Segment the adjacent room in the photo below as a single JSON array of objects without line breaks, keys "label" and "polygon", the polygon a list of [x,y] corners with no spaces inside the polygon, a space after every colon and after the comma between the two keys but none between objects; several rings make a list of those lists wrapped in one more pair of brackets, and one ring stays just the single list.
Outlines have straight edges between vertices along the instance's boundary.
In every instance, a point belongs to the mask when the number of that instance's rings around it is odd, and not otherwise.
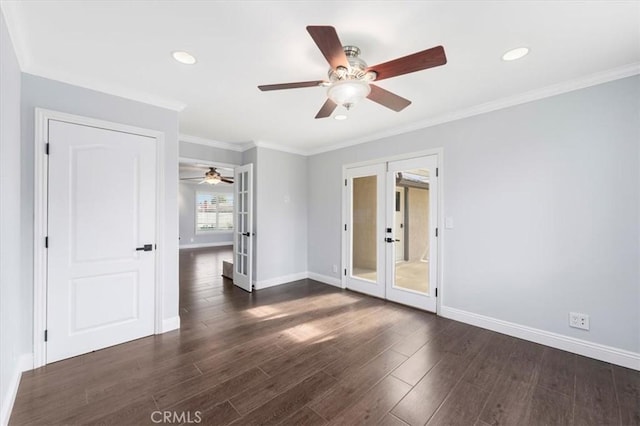
[{"label": "adjacent room", "polygon": [[171,424],[243,425],[640,425],[640,1],[604,1],[216,1],[0,0],[0,425]]}]

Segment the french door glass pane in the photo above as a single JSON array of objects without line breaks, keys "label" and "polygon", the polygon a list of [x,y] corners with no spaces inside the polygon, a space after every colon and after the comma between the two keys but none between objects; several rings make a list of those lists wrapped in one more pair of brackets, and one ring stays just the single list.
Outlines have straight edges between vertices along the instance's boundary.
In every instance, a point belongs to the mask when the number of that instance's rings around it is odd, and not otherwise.
[{"label": "french door glass pane", "polygon": [[352,234],[352,276],[376,282],[378,273],[376,232],[377,228],[377,176],[368,176],[364,177],[358,177],[353,179],[352,222],[353,229]]},{"label": "french door glass pane", "polygon": [[429,257],[430,253],[429,240],[429,169],[413,169],[395,173],[397,199],[397,204],[395,209],[394,234],[396,242],[395,273],[395,286],[425,294],[429,294]]}]

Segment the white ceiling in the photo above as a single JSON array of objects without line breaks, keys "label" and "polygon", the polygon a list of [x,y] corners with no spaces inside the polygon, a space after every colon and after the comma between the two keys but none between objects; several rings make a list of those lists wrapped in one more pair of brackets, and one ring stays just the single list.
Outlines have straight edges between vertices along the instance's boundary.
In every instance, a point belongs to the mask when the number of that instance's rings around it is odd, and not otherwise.
[{"label": "white ceiling", "polygon": [[[634,1],[334,1],[30,1],[1,3],[23,71],[119,95],[180,109],[180,133],[229,143],[264,142],[306,152],[414,128],[471,112],[535,97],[533,90],[543,94],[637,73],[640,68],[640,2]],[[364,59],[372,65],[442,44],[448,57],[447,65],[379,82],[380,86],[414,102],[399,114],[367,100],[350,111],[348,120],[313,119],[325,100],[325,89],[319,87],[260,93],[256,85],[325,79],[328,65],[306,30],[306,25],[333,25],[343,44],[359,45]],[[530,55],[519,61],[503,62],[500,55],[519,45],[530,47]],[[187,50],[199,59],[195,66],[182,65],[171,58],[172,50]]]}]

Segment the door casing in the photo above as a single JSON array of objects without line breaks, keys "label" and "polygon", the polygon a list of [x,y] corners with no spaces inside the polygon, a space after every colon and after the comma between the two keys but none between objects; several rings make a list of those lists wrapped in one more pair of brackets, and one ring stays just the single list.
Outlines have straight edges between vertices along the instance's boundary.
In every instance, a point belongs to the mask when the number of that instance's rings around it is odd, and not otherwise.
[{"label": "door casing", "polygon": [[[424,156],[435,155],[437,159],[438,177],[438,182],[439,188],[437,196],[437,211],[436,226],[439,231],[436,241],[437,247],[437,258],[435,262],[437,266],[437,283],[436,314],[439,314],[443,305],[444,292],[443,267],[443,250],[445,238],[443,230],[443,215],[444,207],[443,200],[444,188],[443,156],[444,152],[443,148],[436,148],[427,150],[418,151],[392,156],[377,158],[361,162],[345,164],[342,168],[342,182],[346,183],[348,179],[348,169],[356,167],[368,166],[401,160],[407,160]],[[349,222],[349,192],[345,183],[342,187],[342,228],[341,251],[342,255],[341,276],[341,288],[347,289],[347,277],[345,272],[348,264],[348,231],[345,231],[345,227]]]},{"label": "door casing", "polygon": [[[48,216],[47,212],[48,198],[48,165],[46,147],[48,140],[48,121],[52,120],[134,134],[155,138],[157,143],[156,156],[156,240],[158,244],[156,251],[157,258],[162,259],[164,254],[165,229],[164,208],[164,184],[165,176],[164,153],[165,136],[163,132],[50,110],[39,108],[35,108],[34,165],[34,226],[33,243],[34,249],[33,268],[34,272],[33,345],[34,350],[33,369],[46,364],[46,348],[44,337],[46,328],[47,292],[47,253],[44,240],[48,234]],[[162,272],[162,261],[157,261],[155,265],[155,309],[154,334],[163,333],[163,301],[164,276]]]}]

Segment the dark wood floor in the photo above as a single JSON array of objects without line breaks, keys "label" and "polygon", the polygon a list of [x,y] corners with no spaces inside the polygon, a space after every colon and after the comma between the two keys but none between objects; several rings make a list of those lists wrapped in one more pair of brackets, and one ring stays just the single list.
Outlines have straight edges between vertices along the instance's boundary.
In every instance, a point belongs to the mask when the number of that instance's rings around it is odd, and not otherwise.
[{"label": "dark wood floor", "polygon": [[310,425],[338,424],[427,425],[640,425],[640,373],[441,318],[401,306],[307,280],[246,294],[221,277],[221,260],[232,257],[227,249],[199,249],[180,252],[181,316],[181,330],[132,342],[52,364],[24,374],[10,423],[14,425],[35,424],[104,424],[125,425],[150,424],[162,419],[163,412],[176,413],[175,423],[252,425],[257,424]]}]

